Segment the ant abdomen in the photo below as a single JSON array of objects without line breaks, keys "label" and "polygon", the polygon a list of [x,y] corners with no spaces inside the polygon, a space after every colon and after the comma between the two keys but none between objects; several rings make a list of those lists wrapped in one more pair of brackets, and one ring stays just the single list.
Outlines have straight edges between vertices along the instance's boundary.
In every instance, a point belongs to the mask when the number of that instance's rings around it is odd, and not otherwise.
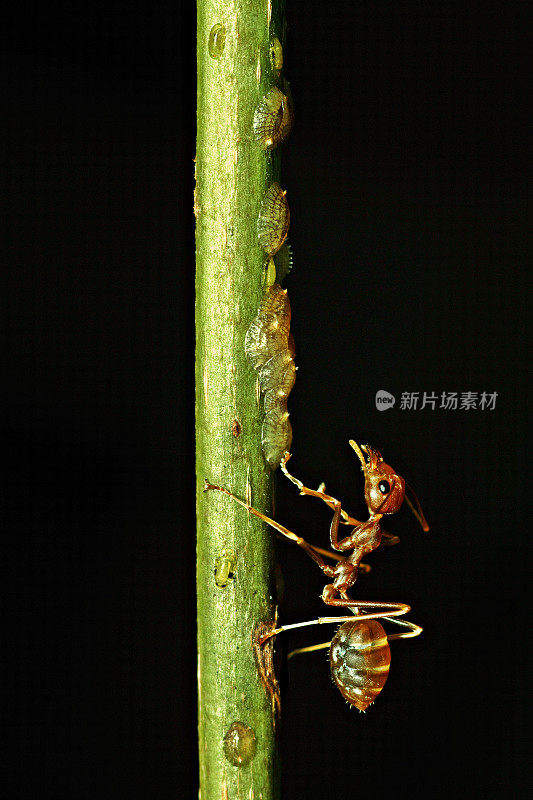
[{"label": "ant abdomen", "polygon": [[331,674],[342,695],[350,704],[363,711],[374,701],[383,688],[388,676],[391,656],[386,632],[380,623],[375,620],[359,621],[354,620],[345,623],[339,627],[331,642],[330,653]]}]

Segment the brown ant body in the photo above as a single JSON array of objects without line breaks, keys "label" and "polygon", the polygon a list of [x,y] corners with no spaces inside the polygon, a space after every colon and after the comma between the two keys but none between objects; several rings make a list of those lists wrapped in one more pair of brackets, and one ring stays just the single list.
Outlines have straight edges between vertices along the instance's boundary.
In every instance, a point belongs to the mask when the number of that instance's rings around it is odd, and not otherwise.
[{"label": "brown ant body", "polygon": [[[334,553],[317,548],[235,496],[225,488],[205,482],[204,491],[217,490],[224,493],[286,537],[302,547],[330,580],[323,589],[322,600],[328,606],[349,608],[356,617],[328,617],[280,627],[271,626],[271,630],[265,633],[264,628],[258,636],[258,644],[262,645],[271,637],[285,630],[316,624],[343,622],[331,642],[298,650],[292,654],[329,647],[332,675],[343,696],[354,706],[363,710],[373,701],[382,688],[387,677],[390,660],[388,640],[417,636],[423,629],[409,622],[393,619],[409,612],[410,606],[401,603],[352,600],[347,593],[356,581],[363,556],[375,550],[384,538],[392,545],[399,540],[381,529],[382,516],[398,512],[405,498],[424,530],[430,530],[415,495],[416,507],[405,497],[406,483],[383,459],[380,453],[369,445],[358,446],[352,439],[350,444],[360,460],[365,479],[364,493],[369,515],[367,522],[362,522],[350,516],[342,509],[340,501],[325,493],[325,487],[322,483],[318,490],[311,490],[288,472],[286,465],[291,456],[287,451],[281,462],[281,468],[287,478],[299,488],[300,494],[318,497],[335,512],[330,526],[330,540]],[[377,618],[403,625],[408,631],[387,636]],[[354,526],[347,537],[339,539],[339,524]],[[336,559],[337,563],[333,566],[325,561],[325,556]]]}]

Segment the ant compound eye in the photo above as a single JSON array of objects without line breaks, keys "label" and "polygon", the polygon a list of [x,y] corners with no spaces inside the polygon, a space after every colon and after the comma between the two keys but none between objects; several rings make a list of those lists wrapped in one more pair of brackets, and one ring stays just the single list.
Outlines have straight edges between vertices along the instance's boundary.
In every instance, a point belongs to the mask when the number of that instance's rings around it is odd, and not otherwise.
[{"label": "ant compound eye", "polygon": [[385,480],[384,480],[379,483],[379,490],[380,490],[382,494],[388,494],[390,491],[390,484]]}]

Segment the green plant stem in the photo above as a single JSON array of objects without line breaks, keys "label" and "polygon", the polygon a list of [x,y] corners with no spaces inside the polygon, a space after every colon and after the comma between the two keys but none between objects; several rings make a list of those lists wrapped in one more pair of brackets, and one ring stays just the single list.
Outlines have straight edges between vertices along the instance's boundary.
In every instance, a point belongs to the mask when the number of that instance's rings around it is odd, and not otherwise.
[{"label": "green plant stem", "polygon": [[[267,527],[219,492],[202,493],[204,479],[221,484],[267,513],[271,502],[272,478],[261,451],[260,434],[262,417],[255,374],[244,354],[244,335],[260,304],[265,258],[258,244],[256,224],[261,201],[268,184],[279,176],[279,156],[265,155],[252,136],[253,110],[273,82],[268,43],[273,33],[282,41],[281,8],[274,5],[269,27],[268,0],[198,0],[198,119],[195,202],[197,263],[196,302],[197,563],[200,792],[202,800],[238,798],[270,800],[278,795],[273,707],[258,674],[250,639],[256,623],[271,620],[274,614],[273,571],[273,538]],[[256,735],[256,755],[248,765],[236,766],[225,757],[223,742],[225,734],[235,720],[250,726]],[[232,576],[225,587],[216,586],[215,563],[225,553],[234,558]],[[226,26],[224,49],[217,59],[210,55],[208,45],[210,32],[216,23]]]}]

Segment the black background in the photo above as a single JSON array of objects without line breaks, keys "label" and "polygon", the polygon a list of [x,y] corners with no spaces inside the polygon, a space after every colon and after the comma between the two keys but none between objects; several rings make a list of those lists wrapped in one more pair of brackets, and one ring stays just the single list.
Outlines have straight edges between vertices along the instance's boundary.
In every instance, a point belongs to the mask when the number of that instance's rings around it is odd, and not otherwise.
[{"label": "black background", "polygon": [[[357,584],[360,599],[402,600],[412,604],[411,618],[425,627],[423,637],[394,644],[391,676],[377,703],[363,716],[348,708],[332,684],[323,652],[293,660],[285,677],[282,748],[284,798],[366,795],[525,797],[527,667],[525,610],[527,497],[525,458],[526,190],[526,3],[326,3],[290,1],[286,71],[294,96],[297,124],[283,155],[283,182],[289,192],[295,267],[288,280],[299,375],[289,402],[294,431],[292,470],[311,487],[321,481],[356,514],[363,515],[361,473],[346,440],[370,441],[416,487],[433,530],[424,535],[406,509],[388,524],[402,545],[374,555],[372,573]],[[197,791],[195,666],[193,397],[194,255],[192,203],[195,120],[195,21],[179,4],[109,4],[103,6],[16,4],[6,20],[2,57],[8,92],[5,159],[8,269],[15,290],[5,312],[15,371],[7,376],[12,400],[4,417],[6,494],[17,521],[5,528],[6,596],[14,602],[14,677],[5,692],[17,716],[10,730],[16,779],[11,798],[193,798]],[[285,578],[284,620],[297,621],[320,615],[322,576],[299,550],[278,545]],[[329,512],[279,481],[278,518],[316,543],[326,544]],[[495,411],[399,410],[401,392],[498,391]],[[377,412],[373,395],[383,387],[398,397],[394,410]],[[320,630],[291,635],[289,647],[321,640]]]}]

